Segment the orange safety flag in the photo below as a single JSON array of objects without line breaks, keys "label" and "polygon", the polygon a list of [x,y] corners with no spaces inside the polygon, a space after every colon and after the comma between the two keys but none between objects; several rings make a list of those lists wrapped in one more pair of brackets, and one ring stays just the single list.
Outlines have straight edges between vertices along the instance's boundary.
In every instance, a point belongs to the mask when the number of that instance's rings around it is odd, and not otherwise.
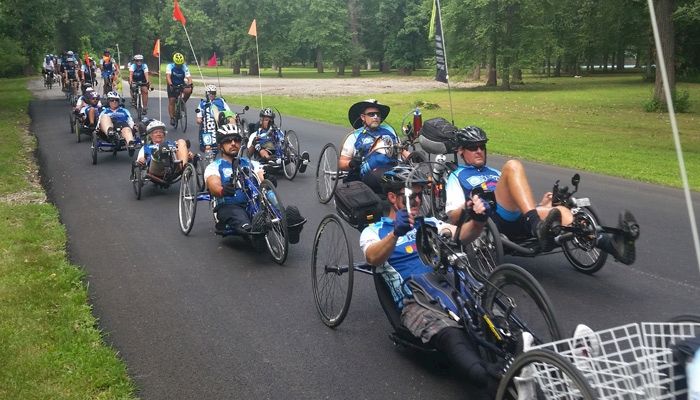
[{"label": "orange safety flag", "polygon": [[89,57],[89,55],[86,51],[84,54],[84,60],[86,65],[90,66]]},{"label": "orange safety flag", "polygon": [[183,26],[184,27],[186,23],[186,21],[185,17],[180,8],[178,2],[178,0],[174,0],[174,2],[173,19],[179,21]]},{"label": "orange safety flag", "polygon": [[154,46],[152,55],[157,58],[160,57],[160,39],[157,39]]},{"label": "orange safety flag", "polygon": [[217,57],[215,51],[214,53],[210,59],[209,58],[207,66],[212,67],[217,65]]},{"label": "orange safety flag", "polygon": [[248,32],[249,35],[257,37],[257,29],[256,24],[256,20],[255,18],[252,22]]}]

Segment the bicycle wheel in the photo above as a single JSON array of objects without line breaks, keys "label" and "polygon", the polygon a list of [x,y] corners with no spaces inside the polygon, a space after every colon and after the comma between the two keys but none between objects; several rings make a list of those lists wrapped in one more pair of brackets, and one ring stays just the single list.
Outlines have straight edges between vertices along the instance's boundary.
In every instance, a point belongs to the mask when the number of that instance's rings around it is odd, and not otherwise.
[{"label": "bicycle wheel", "polygon": [[173,113],[173,118],[175,123],[173,129],[177,129],[180,124],[181,114],[181,103],[179,97],[176,101],[174,115]]},{"label": "bicycle wheel", "polygon": [[92,138],[91,150],[92,162],[93,165],[96,165],[97,161],[98,143],[98,135],[95,133],[93,133]]},{"label": "bicycle wheel", "polygon": [[596,233],[600,220],[597,213],[591,206],[582,207],[578,213],[574,215],[573,227],[580,233],[575,235],[573,239],[562,242],[563,251],[566,258],[577,271],[587,274],[593,274],[603,267],[607,259],[607,253],[595,247],[596,239]]},{"label": "bicycle wheel", "polygon": [[503,344],[507,353],[513,354],[518,350],[510,345],[518,345],[520,333],[526,331],[532,334],[535,340],[535,344],[539,344],[554,341],[561,338],[561,331],[556,318],[553,306],[545,291],[533,276],[519,266],[512,264],[502,264],[493,271],[488,279],[486,294],[482,300],[483,307],[492,318],[501,335],[505,340]]},{"label": "bicycle wheel", "polygon": [[138,90],[139,91],[136,97],[136,103],[137,117],[137,121],[141,121],[143,117],[143,116],[142,95],[140,91],[140,86]]},{"label": "bicycle wheel", "polygon": [[470,255],[470,261],[473,260],[472,267],[479,273],[473,274],[476,279],[482,281],[491,274],[496,267],[502,263],[504,255],[503,247],[499,231],[494,222],[489,218],[480,236],[466,246],[467,253]]},{"label": "bicycle wheel", "polygon": [[324,204],[328,203],[333,196],[336,187],[338,182],[338,177],[339,173],[338,162],[339,161],[338,152],[334,144],[328,143],[323,147],[317,164],[316,177],[316,188],[319,201]]},{"label": "bicycle wheel", "polygon": [[140,200],[143,187],[145,183],[145,172],[146,174],[145,168],[140,167],[137,163],[132,163],[132,168],[131,179],[133,187],[137,200]]},{"label": "bicycle wheel", "polygon": [[204,180],[204,173],[208,164],[207,159],[202,157],[197,161],[196,166],[196,173],[197,187],[198,191],[202,192],[206,190],[206,184]]},{"label": "bicycle wheel", "polygon": [[178,207],[179,211],[179,220],[181,232],[186,235],[190,233],[195,218],[197,201],[197,192],[196,173],[192,164],[187,164],[182,173],[180,184],[179,203]]},{"label": "bicycle wheel", "polygon": [[329,327],[334,328],[340,325],[346,316],[351,302],[353,286],[353,274],[354,270],[352,250],[342,222],[339,217],[333,214],[329,214],[323,218],[316,231],[312,253],[312,288],[316,307],[323,323]]},{"label": "bicycle wheel", "polygon": [[181,106],[180,107],[180,125],[182,126],[183,132],[184,133],[185,131],[186,133],[188,120],[187,113],[186,103],[180,98],[179,102],[180,102]]},{"label": "bicycle wheel", "polygon": [[275,263],[282,265],[286,260],[288,253],[289,244],[285,208],[273,184],[268,180],[263,180],[260,187],[263,209],[266,214],[265,216],[266,228],[265,239],[268,250]]},{"label": "bicycle wheel", "polygon": [[288,130],[285,135],[285,143],[283,159],[282,159],[284,175],[290,181],[294,179],[299,169],[299,140],[296,134],[293,130]]},{"label": "bicycle wheel", "polygon": [[[552,351],[544,349],[536,349],[521,354],[517,357],[500,382],[495,398],[499,400],[538,399],[542,398],[551,399],[593,400],[598,398],[581,372],[564,357]],[[529,376],[525,379],[522,375]],[[519,378],[517,382],[515,378]]]}]

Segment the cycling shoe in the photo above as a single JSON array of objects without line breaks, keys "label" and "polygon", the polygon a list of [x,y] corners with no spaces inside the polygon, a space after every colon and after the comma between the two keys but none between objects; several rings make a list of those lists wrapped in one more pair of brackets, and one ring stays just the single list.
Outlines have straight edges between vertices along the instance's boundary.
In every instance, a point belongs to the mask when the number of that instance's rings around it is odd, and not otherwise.
[{"label": "cycling shoe", "polygon": [[561,211],[557,208],[552,208],[546,218],[538,223],[536,230],[537,236],[541,251],[544,252],[551,251],[554,247],[552,234],[551,233],[553,227],[561,224]]}]

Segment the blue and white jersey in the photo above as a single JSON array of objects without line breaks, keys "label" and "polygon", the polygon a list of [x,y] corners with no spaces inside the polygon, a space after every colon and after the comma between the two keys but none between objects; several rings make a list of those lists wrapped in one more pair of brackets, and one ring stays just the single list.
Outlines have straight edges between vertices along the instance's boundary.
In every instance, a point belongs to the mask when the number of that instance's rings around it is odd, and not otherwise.
[{"label": "blue and white jersey", "polygon": [[171,81],[173,85],[180,85],[185,83],[185,77],[191,77],[190,72],[186,64],[182,64],[182,65],[178,67],[173,63],[169,63],[166,68],[166,75],[171,74]]},{"label": "blue and white jersey", "polygon": [[364,175],[374,169],[390,167],[395,164],[395,158],[388,156],[386,149],[379,149],[369,154],[370,150],[377,140],[381,140],[385,143],[380,143],[379,146],[390,146],[398,143],[398,137],[392,128],[387,124],[382,124],[376,130],[371,131],[364,127],[358,129],[349,135],[345,142],[341,151],[341,155],[351,157],[358,155],[364,159],[361,168],[361,174]]},{"label": "blue and white jersey", "polygon": [[142,63],[140,66],[135,63],[131,63],[129,66],[129,71],[133,73],[133,82],[146,82],[146,77],[148,73],[149,69],[146,63]]},{"label": "blue and white jersey", "polygon": [[109,62],[105,62],[104,60],[105,59],[101,60],[101,74],[103,78],[108,78],[112,76],[114,74],[116,65],[112,59],[111,58]]},{"label": "blue and white jersey", "polygon": [[[218,158],[207,166],[204,173],[204,178],[205,182],[212,176],[219,176],[223,187],[231,182],[233,171],[233,165],[228,161],[222,158]],[[235,196],[215,197],[216,205],[227,204],[234,204],[243,205],[247,203],[247,197],[241,188],[236,191]],[[260,164],[247,158],[241,158],[239,162],[241,167],[248,167],[254,172],[260,171]]]},{"label": "blue and white jersey", "polygon": [[477,187],[481,187],[485,191],[495,191],[496,187],[501,175],[501,171],[485,166],[478,168],[466,165],[461,165],[448,176],[446,187],[446,212],[450,212],[460,208],[464,205],[472,190]]},{"label": "blue and white jersey", "polygon": [[[389,284],[397,309],[402,309],[403,305],[404,292],[409,290],[406,286],[402,289],[403,282],[411,276],[433,272],[433,269],[422,262],[417,251],[416,242],[416,227],[405,235],[398,238],[397,242],[391,255],[383,267],[378,267],[377,270],[382,276],[385,281]],[[387,217],[383,217],[380,221],[370,225],[361,232],[360,244],[364,254],[372,243],[378,242],[388,235],[394,228],[394,221]],[[443,223],[435,218],[426,218],[424,222],[433,225],[440,227]]]},{"label": "blue and white jersey", "polygon": [[196,116],[201,118],[206,112],[210,116],[215,116],[219,113],[225,111],[232,111],[224,99],[219,97],[210,102],[205,99],[200,100]]},{"label": "blue and white jersey", "polygon": [[165,141],[160,144],[149,143],[141,147],[137,156],[137,160],[142,158],[148,160],[152,159],[153,152],[157,150],[159,147],[161,145],[169,147],[172,151],[177,149],[177,143],[170,141]]},{"label": "blue and white jersey", "polygon": [[131,116],[129,111],[124,107],[120,107],[113,111],[110,107],[105,107],[100,114],[100,119],[104,115],[108,116],[114,121],[119,123],[126,124],[133,129],[134,122]]},{"label": "blue and white jersey", "polygon": [[81,114],[85,116],[86,117],[88,117],[88,113],[90,109],[95,108],[96,110],[96,115],[99,115],[101,111],[102,105],[100,101],[98,101],[97,105],[94,107],[88,104],[83,106],[80,110]]}]

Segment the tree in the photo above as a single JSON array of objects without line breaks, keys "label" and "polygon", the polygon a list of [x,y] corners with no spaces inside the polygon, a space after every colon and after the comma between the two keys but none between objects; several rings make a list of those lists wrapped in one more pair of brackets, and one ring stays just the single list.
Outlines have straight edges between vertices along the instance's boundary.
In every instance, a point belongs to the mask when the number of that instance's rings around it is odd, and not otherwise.
[{"label": "tree", "polygon": [[[674,38],[675,32],[673,19],[672,17],[675,5],[675,0],[654,0],[654,11],[656,15],[657,24],[663,55],[663,60],[660,59],[657,51],[655,58],[657,67],[663,62],[666,68],[670,88],[674,92],[676,83],[675,70],[675,42]],[[661,104],[666,104],[666,101],[663,88],[663,80],[660,72],[660,68],[657,68],[653,98]]]}]

